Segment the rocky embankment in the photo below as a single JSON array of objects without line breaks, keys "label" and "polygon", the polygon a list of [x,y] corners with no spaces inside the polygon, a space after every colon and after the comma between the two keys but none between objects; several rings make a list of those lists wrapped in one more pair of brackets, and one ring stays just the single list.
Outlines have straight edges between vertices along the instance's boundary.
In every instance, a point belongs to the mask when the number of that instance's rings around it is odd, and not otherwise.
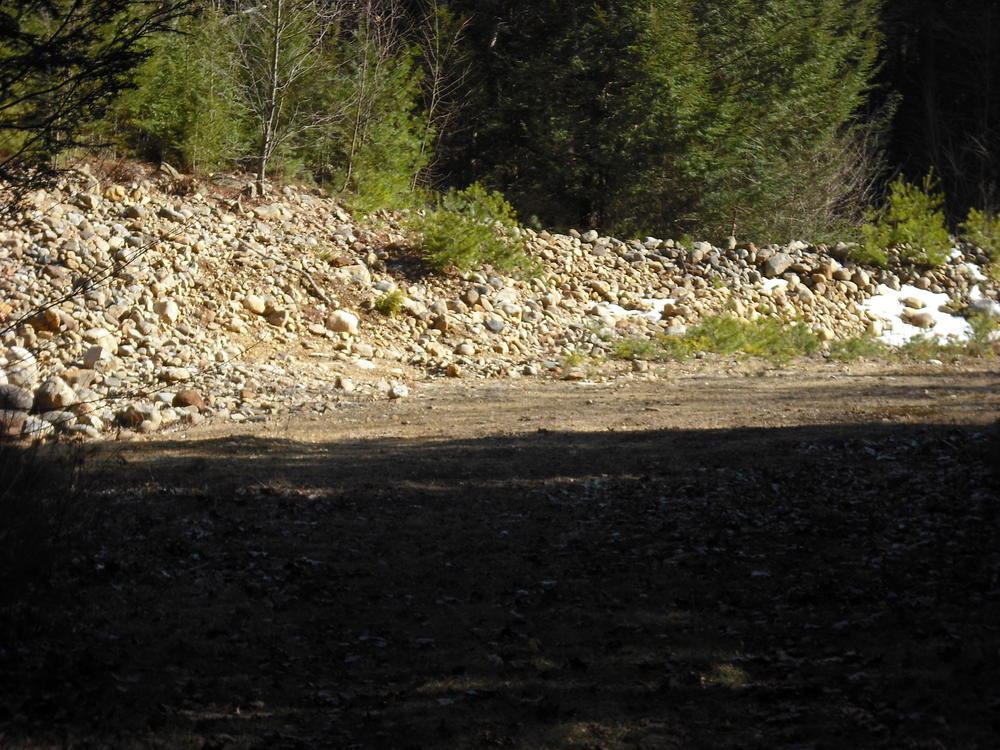
[{"label": "rocky embankment", "polygon": [[[680,332],[704,316],[725,311],[745,319],[771,315],[798,319],[825,340],[881,331],[886,323],[865,306],[880,288],[899,289],[903,285],[948,295],[953,311],[972,305],[996,312],[997,288],[979,272],[986,258],[973,247],[957,251],[945,268],[864,269],[848,260],[848,246],[756,246],[733,242],[721,249],[701,241],[685,247],[669,239],[617,240],[592,231],[562,235],[519,230],[543,271],[533,279],[517,279],[486,272],[449,275],[429,273],[393,216],[377,216],[360,223],[336,202],[304,189],[286,188],[264,203],[242,201],[234,178],[194,182],[171,171],[138,172],[125,180],[100,180],[85,170],[75,172],[56,189],[34,193],[27,208],[0,230],[0,427],[6,435],[41,435],[59,431],[94,437],[124,428],[150,433],[168,425],[197,423],[209,417],[259,422],[287,412],[327,412],[359,400],[404,398],[413,382],[426,377],[533,376],[556,372],[568,353],[607,357],[618,338]],[[926,328],[934,322],[916,303],[901,310],[908,324]],[[377,310],[377,300],[399,289],[401,307],[391,318]]]}]

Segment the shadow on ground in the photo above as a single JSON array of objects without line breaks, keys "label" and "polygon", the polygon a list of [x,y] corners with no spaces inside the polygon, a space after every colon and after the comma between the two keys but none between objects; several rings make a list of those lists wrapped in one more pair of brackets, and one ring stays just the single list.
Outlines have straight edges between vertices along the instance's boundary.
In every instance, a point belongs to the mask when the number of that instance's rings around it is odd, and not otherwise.
[{"label": "shadow on ground", "polygon": [[1000,717],[1000,537],[997,530],[997,439],[979,426],[877,424],[774,429],[576,433],[549,431],[467,440],[373,440],[310,444],[250,437],[136,444],[99,462],[81,501],[100,507],[94,540],[58,569],[52,584],[7,607],[4,645],[0,647],[0,747],[341,748],[984,748],[995,746]]}]

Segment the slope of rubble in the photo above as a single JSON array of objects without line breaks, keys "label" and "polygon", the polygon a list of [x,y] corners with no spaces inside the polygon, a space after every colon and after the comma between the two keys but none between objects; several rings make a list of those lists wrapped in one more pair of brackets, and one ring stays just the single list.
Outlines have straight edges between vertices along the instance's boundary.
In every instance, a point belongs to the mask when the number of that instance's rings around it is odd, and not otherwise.
[{"label": "slope of rubble", "polygon": [[[228,175],[198,182],[166,168],[155,172],[135,167],[127,179],[99,179],[86,168],[70,173],[57,188],[33,194],[27,207],[0,230],[0,428],[8,435],[47,434],[57,430],[93,437],[124,428],[147,432],[211,418],[260,422],[280,413],[327,412],[354,400],[405,397],[411,384],[424,378],[533,376],[557,372],[566,355],[609,356],[617,338],[677,334],[706,315],[725,312],[743,319],[772,316],[798,320],[824,340],[884,332],[886,321],[867,304],[878,293],[906,287],[947,295],[950,313],[972,306],[1000,315],[995,284],[979,271],[986,258],[975,248],[956,249],[945,268],[870,269],[851,263],[846,244],[757,247],[732,241],[723,250],[703,241],[684,246],[669,239],[617,240],[592,231],[563,235],[517,229],[543,270],[536,278],[518,279],[491,273],[436,274],[422,263],[395,216],[353,217],[337,202],[305,188],[288,187],[263,203],[240,199],[241,181]],[[900,311],[907,325],[929,329],[934,318],[916,302]],[[376,301],[399,289],[401,311],[392,317],[377,312]]]}]

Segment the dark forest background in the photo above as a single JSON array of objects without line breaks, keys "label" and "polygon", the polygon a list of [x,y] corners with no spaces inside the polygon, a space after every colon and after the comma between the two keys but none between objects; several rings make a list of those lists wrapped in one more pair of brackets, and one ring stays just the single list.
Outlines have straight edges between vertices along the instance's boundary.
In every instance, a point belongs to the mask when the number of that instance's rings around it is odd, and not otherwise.
[{"label": "dark forest background", "polygon": [[952,229],[973,209],[994,215],[1000,204],[1000,5],[994,0],[273,0],[197,0],[155,4],[133,0],[5,1],[0,16],[0,169],[11,180],[24,165],[38,166],[83,144],[101,144],[115,155],[160,160],[200,173],[239,169],[255,172],[260,192],[281,179],[308,179],[367,210],[425,205],[444,191],[478,182],[505,195],[526,224],[557,229],[586,226],[621,234],[744,236],[759,241],[850,236],[899,176],[918,184],[929,174],[943,192]]}]

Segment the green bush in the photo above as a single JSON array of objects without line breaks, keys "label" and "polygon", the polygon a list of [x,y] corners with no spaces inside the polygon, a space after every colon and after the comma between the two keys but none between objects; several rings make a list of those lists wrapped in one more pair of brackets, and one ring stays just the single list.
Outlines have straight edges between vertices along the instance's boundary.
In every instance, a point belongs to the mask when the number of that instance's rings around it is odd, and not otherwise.
[{"label": "green bush", "polygon": [[942,265],[947,261],[950,244],[943,211],[943,198],[933,174],[929,173],[919,186],[909,183],[901,177],[891,183],[889,201],[879,210],[869,211],[862,229],[865,240],[863,247],[854,253],[855,260],[885,265],[887,256],[885,250],[896,249],[904,260],[931,265]]},{"label": "green bush", "polygon": [[972,330],[967,341],[949,337],[946,341],[930,335],[916,335],[897,350],[898,354],[907,359],[922,361],[952,357],[964,357],[993,358],[1000,350],[1000,339],[993,338],[1000,325],[996,319],[989,315],[974,313],[967,318]]},{"label": "green bush", "polygon": [[401,309],[405,300],[405,296],[400,289],[395,289],[379,298],[374,305],[376,311],[387,317],[394,317]]},{"label": "green bush", "polygon": [[693,351],[685,337],[662,334],[654,338],[631,337],[619,339],[614,345],[612,354],[616,359],[654,361],[685,361]]},{"label": "green bush", "polygon": [[152,42],[150,58],[137,70],[137,87],[122,96],[111,114],[111,124],[145,157],[174,161],[183,168],[207,171],[232,165],[251,148],[253,139],[245,108],[239,103],[236,93],[238,86],[229,58],[232,54],[225,17],[211,10],[184,20],[180,34],[162,35]]},{"label": "green bush", "polygon": [[440,197],[437,207],[427,211],[413,222],[412,228],[422,235],[421,248],[428,263],[436,269],[441,270],[452,267],[464,272],[488,264],[498,271],[520,271],[531,275],[536,268],[526,254],[522,243],[503,234],[501,228],[516,226],[516,216],[513,209],[500,193],[485,190],[478,182],[461,191],[450,190]]},{"label": "green bush", "polygon": [[705,318],[682,336],[661,335],[652,339],[630,338],[618,340],[614,349],[614,356],[623,359],[639,359],[665,361],[682,361],[698,350],[719,354],[743,354],[762,357],[782,364],[793,357],[811,354],[819,349],[820,339],[805,326],[770,318],[762,318],[753,322],[742,321],[730,315],[716,315]]},{"label": "green bush", "polygon": [[1000,263],[1000,215],[980,211],[972,207],[969,212],[967,218],[959,227],[962,238],[983,250],[994,263]]},{"label": "green bush", "polygon": [[983,313],[974,313],[967,318],[972,329],[972,333],[966,345],[966,353],[971,356],[991,358],[1000,351],[1000,339],[995,337],[1000,327],[1000,322],[991,315]]},{"label": "green bush", "polygon": [[811,354],[819,348],[820,340],[805,326],[788,323],[774,318],[762,318],[752,322],[741,321],[729,315],[719,315],[706,318],[688,332],[687,336],[695,349],[724,354],[741,352],[753,356],[759,356],[778,362],[784,362],[795,356]]},{"label": "green bush", "polygon": [[873,336],[865,335],[843,340],[836,340],[831,343],[829,354],[830,358],[839,361],[850,361],[875,358],[886,354],[887,348],[886,344]]}]

